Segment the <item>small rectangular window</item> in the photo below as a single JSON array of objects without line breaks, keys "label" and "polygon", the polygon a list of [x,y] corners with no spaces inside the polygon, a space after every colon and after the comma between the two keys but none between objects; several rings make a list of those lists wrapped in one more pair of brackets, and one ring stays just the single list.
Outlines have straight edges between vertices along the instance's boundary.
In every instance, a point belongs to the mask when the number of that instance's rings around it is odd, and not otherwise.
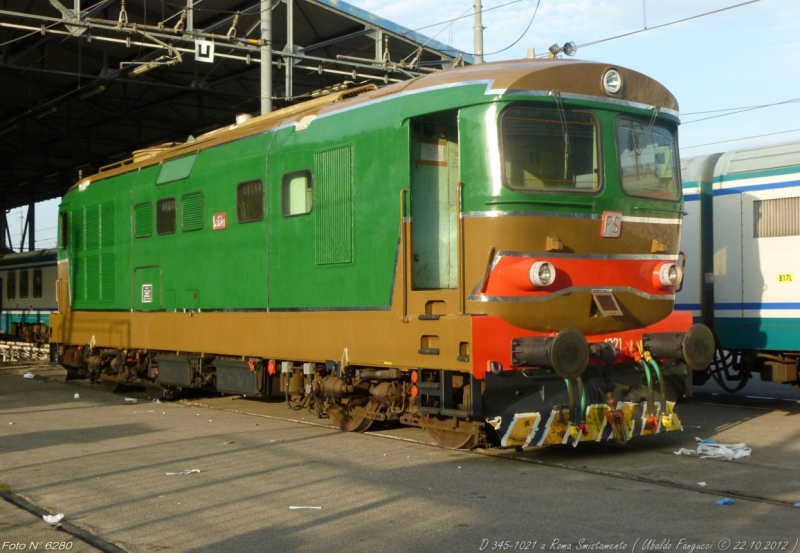
[{"label": "small rectangular window", "polygon": [[16,299],[16,271],[7,271],[7,292],[6,297],[9,299]]},{"label": "small rectangular window", "polygon": [[69,233],[69,223],[68,225],[69,218],[67,210],[60,213],[60,227],[59,244],[59,248],[64,249],[68,247],[69,239],[68,241]]},{"label": "small rectangular window", "polygon": [[43,282],[43,278],[42,269],[33,269],[33,298],[42,298]]},{"label": "small rectangular window", "polygon": [[26,270],[20,270],[19,287],[19,298],[28,298],[29,294],[29,272],[26,268]]},{"label": "small rectangular window", "polygon": [[152,234],[153,219],[152,214],[152,202],[147,202],[135,205],[134,210],[134,234],[136,238],[150,237]]},{"label": "small rectangular window", "polygon": [[196,152],[191,154],[167,160],[162,164],[156,179],[156,184],[160,185],[184,179],[190,175],[194,164],[198,154]]},{"label": "small rectangular window", "polygon": [[313,189],[311,172],[306,170],[285,174],[282,180],[282,210],[284,217],[307,214],[311,212],[313,200]]},{"label": "small rectangular window", "polygon": [[175,233],[176,228],[176,205],[175,198],[165,198],[157,202],[157,232],[159,235]]},{"label": "small rectangular window", "polygon": [[260,179],[241,183],[237,186],[237,212],[238,222],[243,223],[263,220],[264,207],[263,184]]}]

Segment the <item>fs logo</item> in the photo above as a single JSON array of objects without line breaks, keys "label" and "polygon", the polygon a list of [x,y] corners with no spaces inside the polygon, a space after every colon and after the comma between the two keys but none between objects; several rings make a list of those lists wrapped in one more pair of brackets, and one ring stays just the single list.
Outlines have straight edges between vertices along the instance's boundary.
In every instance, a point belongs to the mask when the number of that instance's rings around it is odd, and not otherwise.
[{"label": "fs logo", "polygon": [[606,238],[619,238],[621,234],[621,229],[623,220],[623,216],[622,212],[616,211],[604,211],[602,215],[600,236]]}]

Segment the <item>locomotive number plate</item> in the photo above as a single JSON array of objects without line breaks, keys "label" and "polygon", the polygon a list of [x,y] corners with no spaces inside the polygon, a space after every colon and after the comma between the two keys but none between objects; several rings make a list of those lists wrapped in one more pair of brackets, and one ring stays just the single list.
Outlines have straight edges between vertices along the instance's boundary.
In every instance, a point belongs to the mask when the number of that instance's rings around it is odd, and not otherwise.
[{"label": "locomotive number plate", "polygon": [[226,212],[218,213],[213,214],[213,230],[224,230],[226,227]]},{"label": "locomotive number plate", "polygon": [[622,212],[616,211],[604,211],[602,215],[601,224],[601,229],[600,233],[601,237],[610,238],[619,238],[621,234],[621,231],[623,216]]}]

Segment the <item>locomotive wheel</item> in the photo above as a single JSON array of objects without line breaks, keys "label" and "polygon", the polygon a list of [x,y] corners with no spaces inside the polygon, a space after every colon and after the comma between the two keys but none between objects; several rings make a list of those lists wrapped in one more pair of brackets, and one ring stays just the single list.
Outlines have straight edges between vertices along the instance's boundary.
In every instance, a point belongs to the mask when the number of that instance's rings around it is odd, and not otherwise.
[{"label": "locomotive wheel", "polygon": [[[429,435],[437,445],[449,449],[471,449],[479,445],[479,433],[475,431],[471,432],[456,431],[434,426],[438,421],[449,420],[423,415],[422,417],[423,425]],[[478,425],[472,424],[473,428]]]},{"label": "locomotive wheel", "polygon": [[335,405],[328,409],[328,415],[341,431],[348,432],[363,432],[367,430],[372,426],[374,419],[367,417],[365,412],[371,412],[377,410],[377,402],[369,401],[366,406]]}]

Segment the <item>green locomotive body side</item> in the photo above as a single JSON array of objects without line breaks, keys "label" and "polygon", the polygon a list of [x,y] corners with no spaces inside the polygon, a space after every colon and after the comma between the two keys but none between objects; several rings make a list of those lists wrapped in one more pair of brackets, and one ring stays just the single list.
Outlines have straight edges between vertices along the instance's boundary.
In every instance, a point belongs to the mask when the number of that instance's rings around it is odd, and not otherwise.
[{"label": "green locomotive body side", "polygon": [[[59,249],[60,259],[72,259],[71,275],[73,310],[189,310],[390,309],[399,239],[399,192],[410,187],[410,120],[456,110],[461,151],[480,153],[462,158],[459,172],[464,183],[463,212],[497,211],[510,204],[518,212],[574,213],[599,214],[610,208],[628,215],[651,207],[679,218],[681,203],[666,211],[660,201],[626,196],[619,187],[617,153],[609,147],[603,149],[604,186],[597,195],[548,194],[546,203],[527,202],[530,195],[498,185],[489,159],[497,150],[485,128],[505,107],[523,102],[553,108],[553,99],[513,95],[487,95],[484,82],[398,95],[314,119],[307,129],[298,131],[292,124],[190,153],[90,183],[85,189],[74,188],[63,198],[62,209],[71,217],[69,249]],[[312,177],[313,201],[310,213],[288,216],[283,213],[282,178],[305,170]],[[570,109],[587,109],[599,118],[602,144],[614,144],[614,121],[622,112],[641,117],[645,110],[594,101],[571,101]],[[237,216],[237,186],[254,181],[263,183],[264,215],[258,220],[241,223]],[[175,199],[176,221],[174,232],[157,232],[158,201]],[[158,184],[162,167],[186,158],[194,158],[187,177]],[[141,285],[152,284],[154,297],[147,304],[141,301]],[[213,216],[224,216],[225,227],[214,231]],[[135,216],[137,210],[153,219],[142,223]],[[145,225],[137,237],[135,225]]]},{"label": "green locomotive body side", "polygon": [[[182,153],[176,158],[196,157],[187,177],[158,185],[161,167],[173,159],[93,182],[82,190],[76,186],[63,199],[61,211],[69,213],[72,238],[68,249],[60,249],[60,259],[71,259],[72,309],[130,310],[317,309],[389,309],[399,241],[399,191],[409,185],[408,117],[415,109],[424,112],[419,102],[432,109],[456,106],[482,98],[483,86],[461,87],[457,96],[441,91],[378,102],[356,109],[319,118],[303,132],[290,125],[188,154]],[[282,213],[282,177],[307,170],[313,179],[314,205],[308,214],[287,216]],[[237,185],[252,181],[263,182],[265,215],[259,220],[241,224],[237,219]],[[175,199],[177,223],[175,230],[161,235],[156,231],[158,201]],[[188,217],[186,199],[199,193],[201,224],[188,229],[181,223]],[[135,236],[135,209],[150,205],[150,231]],[[153,301],[143,304],[138,292],[143,282],[154,284]],[[226,219],[225,229],[213,230],[213,215],[222,213]],[[102,236],[101,244],[79,236]],[[87,275],[97,272],[96,280]]]},{"label": "green locomotive body side", "polygon": [[[64,197],[60,211],[59,313],[53,316],[54,340],[63,344],[65,368],[119,380],[270,395],[275,381],[287,395],[323,403],[343,430],[363,430],[376,420],[396,420],[428,428],[438,443],[451,447],[476,445],[493,425],[503,445],[615,438],[681,428],[671,406],[686,390],[688,371],[714,353],[704,330],[690,332],[691,319],[673,314],[675,290],[680,280],[679,249],[683,206],[677,168],[677,102],[665,88],[639,73],[595,63],[527,60],[492,64],[433,74],[378,90],[368,87],[292,107],[201,136],[195,142],[147,149],[78,183]],[[627,83],[616,92],[602,92],[609,73]],[[651,370],[650,360],[664,363],[645,384],[638,372]],[[588,405],[583,413],[563,405]],[[637,401],[648,395],[647,413]],[[612,363],[613,375],[600,367]]]}]

